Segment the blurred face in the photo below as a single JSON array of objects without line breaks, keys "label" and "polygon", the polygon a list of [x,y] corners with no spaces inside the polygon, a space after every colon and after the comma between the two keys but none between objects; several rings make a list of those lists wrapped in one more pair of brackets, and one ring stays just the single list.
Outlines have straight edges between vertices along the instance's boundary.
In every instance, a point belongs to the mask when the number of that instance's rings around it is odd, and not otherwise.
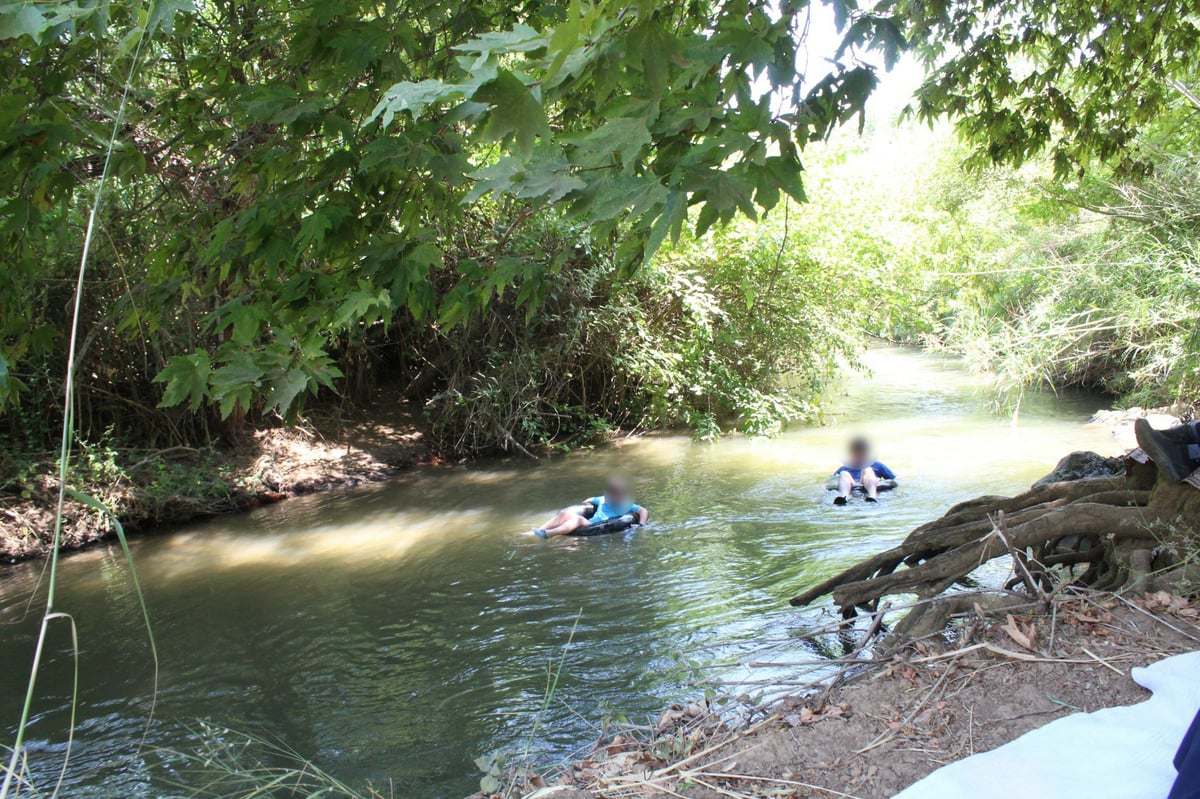
[{"label": "blurred face", "polygon": [[856,462],[863,462],[867,460],[869,456],[869,449],[864,445],[860,443],[855,443],[850,448],[850,455],[852,460]]},{"label": "blurred face", "polygon": [[606,487],[606,498],[615,504],[620,504],[629,501],[630,491],[629,486],[622,480],[614,480],[609,481]]}]

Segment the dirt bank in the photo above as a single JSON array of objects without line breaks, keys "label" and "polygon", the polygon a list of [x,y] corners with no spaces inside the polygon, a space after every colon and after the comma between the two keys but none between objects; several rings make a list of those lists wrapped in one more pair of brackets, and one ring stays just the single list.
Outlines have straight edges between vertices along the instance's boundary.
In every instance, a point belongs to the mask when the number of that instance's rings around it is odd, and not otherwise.
[{"label": "dirt bank", "polygon": [[701,703],[668,709],[650,729],[624,730],[602,740],[586,757],[539,775],[511,772],[507,782],[517,790],[508,795],[584,799],[673,796],[700,799],[755,797],[843,797],[877,799],[889,797],[947,763],[994,748],[1066,714],[1144,701],[1150,694],[1131,680],[1129,670],[1200,646],[1200,604],[1161,593],[1134,602],[1108,595],[1089,594],[1058,600],[1048,613],[965,618],[954,640],[940,635],[910,645],[859,669],[857,676],[794,689],[797,693],[729,720],[729,711],[717,714]]},{"label": "dirt bank", "polygon": [[[202,517],[239,511],[332,487],[347,487],[378,480],[430,460],[418,414],[383,401],[349,420],[315,413],[293,427],[276,427],[254,431],[241,446],[224,449],[194,449],[182,447],[153,451],[134,451],[102,447],[87,448],[74,457],[72,483],[104,502],[118,517],[128,532],[176,524]],[[0,456],[0,562],[11,562],[46,555],[52,538],[58,478],[51,459],[22,463]],[[81,503],[69,500],[64,512],[63,547],[76,549],[113,534],[112,521]]]}]

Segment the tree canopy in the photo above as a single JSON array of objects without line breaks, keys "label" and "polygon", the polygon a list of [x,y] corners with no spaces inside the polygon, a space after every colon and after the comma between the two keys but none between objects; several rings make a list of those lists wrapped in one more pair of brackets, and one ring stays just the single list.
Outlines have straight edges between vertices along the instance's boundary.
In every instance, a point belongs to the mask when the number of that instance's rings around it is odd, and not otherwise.
[{"label": "tree canopy", "polygon": [[[17,428],[45,413],[64,349],[63,316],[86,213],[126,74],[131,74],[128,114],[119,134],[85,310],[81,392],[140,411],[157,404],[178,411],[167,423],[179,438],[214,414],[235,421],[253,411],[289,415],[322,387],[346,390],[371,370],[403,361],[417,383],[458,329],[493,311],[529,324],[564,272],[585,262],[609,264],[614,280],[628,279],[665,243],[805,198],[802,152],[845,122],[861,121],[880,72],[911,49],[932,68],[914,106],[922,118],[950,115],[988,161],[1018,163],[1048,147],[1062,175],[1101,160],[1138,166],[1137,137],[1193,75],[1198,9],[1188,4],[1091,3],[1040,0],[830,3],[842,43],[826,60],[802,58],[814,7],[800,0],[499,2],[211,0],[110,4],[104,0],[21,0],[0,7],[0,245],[0,408]],[[543,215],[568,230],[539,243],[516,234]]]}]

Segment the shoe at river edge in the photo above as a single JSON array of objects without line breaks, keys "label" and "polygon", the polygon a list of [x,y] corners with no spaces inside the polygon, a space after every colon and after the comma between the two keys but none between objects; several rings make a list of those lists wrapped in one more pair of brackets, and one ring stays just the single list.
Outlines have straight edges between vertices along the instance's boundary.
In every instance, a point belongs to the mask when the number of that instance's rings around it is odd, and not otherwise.
[{"label": "shoe at river edge", "polygon": [[1163,475],[1176,483],[1182,482],[1200,465],[1189,456],[1188,445],[1196,443],[1191,428],[1183,426],[1164,431],[1154,429],[1145,418],[1135,421],[1134,429],[1137,443],[1153,461]]},{"label": "shoe at river edge", "polygon": [[845,506],[847,503],[847,497],[843,496],[839,496],[834,499],[833,504],[837,506]]}]

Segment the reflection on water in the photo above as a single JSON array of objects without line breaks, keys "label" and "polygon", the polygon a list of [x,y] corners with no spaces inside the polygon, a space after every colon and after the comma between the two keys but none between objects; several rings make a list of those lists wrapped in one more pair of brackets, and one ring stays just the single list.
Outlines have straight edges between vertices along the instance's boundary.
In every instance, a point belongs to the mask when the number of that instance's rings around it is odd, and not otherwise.
[{"label": "reflection on water", "polygon": [[[733,438],[702,446],[678,436],[654,436],[619,447],[540,461],[500,461],[455,469],[419,470],[392,481],[345,493],[316,495],[135,543],[162,660],[157,713],[149,743],[180,747],[192,718],[267,731],[344,779],[395,783],[400,796],[458,797],[476,786],[471,759],[485,751],[522,752],[544,696],[547,668],[573,634],[560,687],[538,729],[543,756],[564,756],[593,737],[607,707],[638,718],[688,693],[674,654],[687,651],[702,659],[743,642],[786,637],[802,620],[785,602],[797,590],[888,544],[962,498],[1022,489],[1073,448],[1113,449],[1109,433],[1082,424],[1096,406],[1078,398],[1033,397],[1016,425],[988,413],[989,397],[977,381],[951,362],[900,350],[868,352],[872,378],[852,377],[827,399],[827,427],[798,430],[768,441]],[[134,747],[149,709],[151,675],[141,621],[126,577],[112,551],[96,549],[63,560],[59,605],[77,618],[83,650],[82,700],[70,794],[76,796],[159,796],[169,774]],[[556,507],[600,491],[605,475],[616,468],[632,476],[654,523],[636,533],[545,542],[523,532]],[[23,615],[40,563],[8,571],[0,590],[0,723],[15,723],[37,624]],[[851,433],[867,432],[904,484],[876,506],[833,507],[822,485]],[[63,747],[70,660],[62,633],[42,679],[30,752],[45,783]]]}]

